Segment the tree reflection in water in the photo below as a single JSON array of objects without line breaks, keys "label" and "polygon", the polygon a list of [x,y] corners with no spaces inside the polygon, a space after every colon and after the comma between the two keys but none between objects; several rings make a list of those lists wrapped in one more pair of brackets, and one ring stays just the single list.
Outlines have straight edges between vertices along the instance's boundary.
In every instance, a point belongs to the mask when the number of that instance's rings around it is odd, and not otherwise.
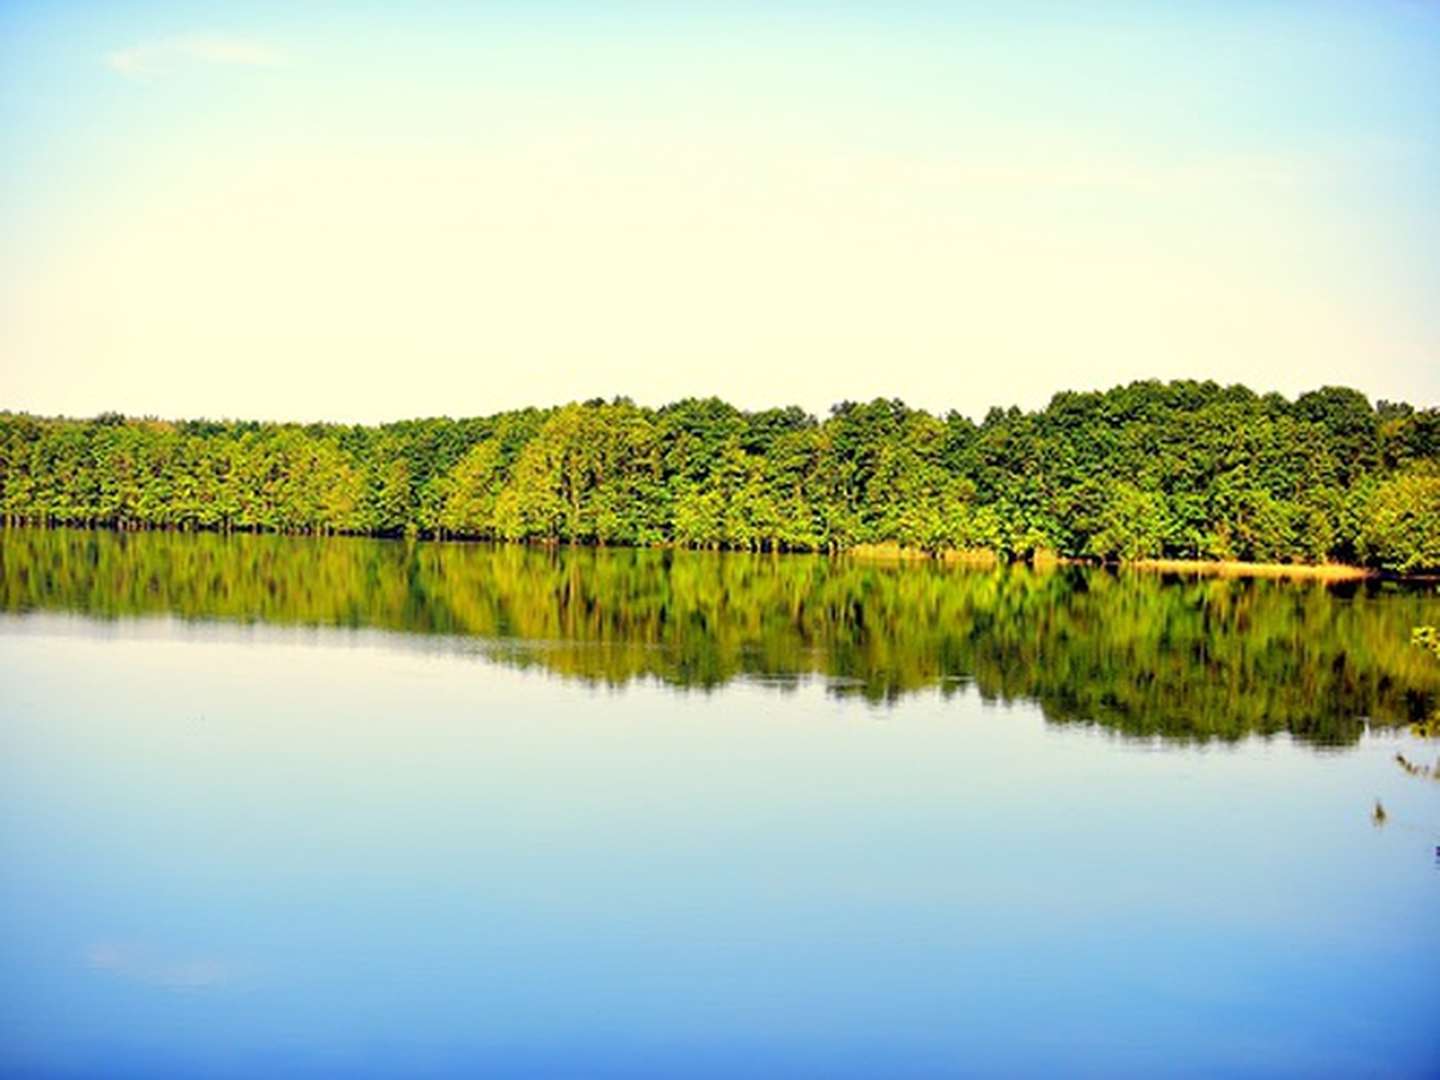
[{"label": "tree reflection in water", "polygon": [[478,640],[485,654],[503,663],[614,685],[645,676],[683,687],[712,688],[742,677],[788,686],[811,674],[826,677],[834,692],[883,701],[929,687],[948,694],[970,684],[987,700],[1035,700],[1053,723],[1096,723],[1130,735],[1233,740],[1248,734],[1286,732],[1315,743],[1353,743],[1367,724],[1398,725],[1423,720],[1440,700],[1440,665],[1410,643],[1410,628],[1440,616],[1434,594],[1379,582],[1347,585],[1016,566],[979,570],[928,563],[893,566],[817,556],[756,556],[683,551],[503,546],[237,535],[10,529],[0,533],[0,610],[66,610],[104,618],[168,614],[184,618],[363,628]]}]

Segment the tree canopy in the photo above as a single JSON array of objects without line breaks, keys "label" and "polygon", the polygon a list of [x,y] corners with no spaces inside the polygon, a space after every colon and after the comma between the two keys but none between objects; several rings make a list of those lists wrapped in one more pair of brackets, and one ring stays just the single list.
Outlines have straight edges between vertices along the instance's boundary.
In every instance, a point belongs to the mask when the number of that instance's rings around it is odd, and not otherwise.
[{"label": "tree canopy", "polygon": [[1206,381],[1146,382],[1095,392],[1059,392],[1043,410],[993,409],[980,424],[955,412],[939,417],[892,399],[837,404],[823,421],[795,407],[746,412],[717,399],[688,399],[653,410],[621,397],[465,419],[435,418],[373,426],[127,418],[111,413],[83,420],[0,412],[0,511],[8,521],[89,526],[387,535],[770,550],[838,551],[864,544],[892,543],[927,551],[986,549],[1009,559],[1041,552],[1109,560],[1152,557],[1355,563],[1405,572],[1440,567],[1440,410],[1367,399],[1355,390],[1327,386],[1294,399]]}]

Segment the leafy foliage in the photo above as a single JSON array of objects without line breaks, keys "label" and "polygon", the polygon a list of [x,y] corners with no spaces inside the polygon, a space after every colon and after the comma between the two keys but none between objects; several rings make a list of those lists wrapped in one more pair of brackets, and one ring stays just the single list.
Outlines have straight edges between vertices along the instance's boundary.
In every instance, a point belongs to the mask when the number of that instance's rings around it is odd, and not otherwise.
[{"label": "leafy foliage", "polygon": [[1440,628],[1433,626],[1416,626],[1412,632],[1412,643],[1417,646],[1428,650],[1440,659]]},{"label": "leafy foliage", "polygon": [[0,413],[0,511],[8,521],[153,529],[337,533],[770,550],[840,551],[859,544],[895,543],[928,551],[985,548],[1012,559],[1043,551],[1106,560],[1157,557],[1360,563],[1406,572],[1440,568],[1440,410],[1367,400],[1354,390],[1330,387],[1287,399],[1209,382],[1136,382],[1107,392],[1061,393],[1039,411],[993,409],[979,425],[958,414],[937,417],[893,400],[838,404],[822,422],[795,407],[745,413],[717,399],[690,399],[653,410],[621,398],[463,420],[422,419],[374,427],[126,419],[110,412],[90,421]]}]

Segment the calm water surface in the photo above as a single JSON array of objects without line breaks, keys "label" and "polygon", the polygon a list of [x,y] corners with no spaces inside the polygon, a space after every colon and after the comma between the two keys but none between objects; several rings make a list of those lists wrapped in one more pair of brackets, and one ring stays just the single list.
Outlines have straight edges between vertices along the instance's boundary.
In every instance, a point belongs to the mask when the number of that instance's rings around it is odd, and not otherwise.
[{"label": "calm water surface", "polygon": [[1411,624],[1440,617],[1429,592],[1084,573],[886,568],[828,560],[9,530],[0,540],[0,1074],[17,1076],[494,1075],[500,1076],[1435,1075],[1440,1071],[1440,782],[1405,772],[1394,758],[1430,766],[1440,747],[1410,729],[1440,704],[1440,666],[1407,644]]}]

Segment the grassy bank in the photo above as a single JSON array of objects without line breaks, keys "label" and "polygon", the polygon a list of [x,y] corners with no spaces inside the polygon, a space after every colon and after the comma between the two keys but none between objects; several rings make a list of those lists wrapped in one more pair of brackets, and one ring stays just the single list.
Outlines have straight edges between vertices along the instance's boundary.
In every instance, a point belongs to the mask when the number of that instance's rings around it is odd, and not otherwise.
[{"label": "grassy bank", "polygon": [[[1145,558],[1104,564],[1141,570],[1227,577],[1286,578],[1330,581],[1358,580],[1378,576],[1378,570],[1338,563],[1305,564],[1225,560]],[[997,552],[987,549],[947,550],[937,553],[891,543],[857,545],[843,552],[846,556],[864,561],[906,563],[933,560],[960,565],[993,566],[1003,561]],[[1067,559],[1047,550],[1036,553],[1029,561],[1039,567],[1062,565],[1103,565],[1094,560]]]},{"label": "grassy bank", "polygon": [[1301,564],[1234,561],[1171,559],[1143,559],[1124,564],[1138,569],[1228,577],[1296,578],[1330,581],[1355,580],[1378,576],[1378,570],[1336,563]]}]

